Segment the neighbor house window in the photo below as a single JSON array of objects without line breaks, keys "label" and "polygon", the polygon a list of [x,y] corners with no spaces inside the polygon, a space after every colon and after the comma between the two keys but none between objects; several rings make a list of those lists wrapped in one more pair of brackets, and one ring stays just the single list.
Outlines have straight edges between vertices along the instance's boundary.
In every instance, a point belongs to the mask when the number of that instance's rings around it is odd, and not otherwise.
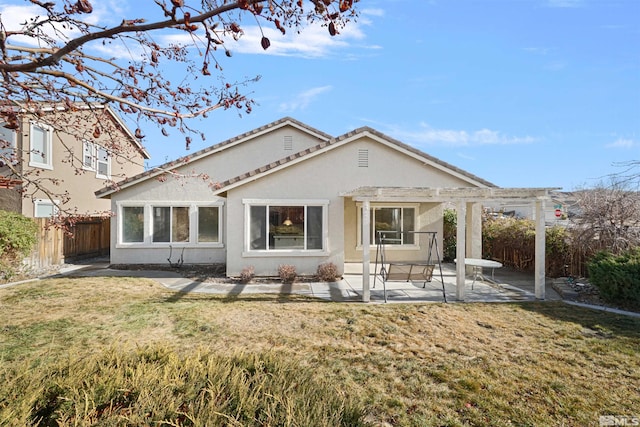
[{"label": "neighbor house window", "polygon": [[[383,232],[387,244],[394,245],[413,245],[416,243],[414,234],[409,232],[416,231],[416,207],[383,206],[371,208],[370,217],[370,227],[369,231],[371,243],[379,243],[380,232]],[[362,224],[362,209],[359,209],[359,222]],[[362,244],[362,232],[361,230],[359,242]],[[362,225],[359,227],[362,231]]]},{"label": "neighbor house window", "polygon": [[34,217],[39,218],[50,218],[58,213],[58,205],[59,201],[54,201],[47,199],[35,199],[34,202]]},{"label": "neighbor house window", "polygon": [[29,165],[31,166],[48,169],[53,169],[52,156],[52,128],[47,126],[35,123],[31,123],[30,128],[30,158]]},{"label": "neighbor house window", "polygon": [[6,164],[16,164],[18,161],[15,150],[16,148],[16,131],[6,128],[0,123],[0,167]]},{"label": "neighbor house window", "polygon": [[163,242],[180,243],[189,242],[190,228],[189,207],[163,207],[153,207],[153,242]]},{"label": "neighbor house window", "polygon": [[111,166],[110,155],[107,149],[96,144],[84,140],[83,145],[83,168],[87,170],[96,171],[96,178],[107,179],[110,179]]},{"label": "neighbor house window", "polygon": [[310,251],[324,250],[324,235],[325,225],[324,215],[326,204],[286,204],[278,201],[271,204],[261,204],[248,202],[248,249],[256,251],[289,250]]},{"label": "neighbor house window", "polygon": [[122,207],[122,243],[140,243],[144,242],[144,206],[136,206],[134,207]]}]

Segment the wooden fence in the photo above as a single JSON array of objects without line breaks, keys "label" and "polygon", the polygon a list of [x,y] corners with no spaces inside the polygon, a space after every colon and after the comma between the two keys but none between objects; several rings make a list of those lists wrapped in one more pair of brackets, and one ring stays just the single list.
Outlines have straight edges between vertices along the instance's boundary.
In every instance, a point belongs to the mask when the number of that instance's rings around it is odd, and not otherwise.
[{"label": "wooden fence", "polygon": [[[546,275],[550,277],[560,277],[570,275],[576,277],[588,277],[588,273],[586,264],[589,256],[580,250],[570,247],[568,254],[562,255],[551,253],[547,253],[545,261]],[[498,249],[495,247],[491,253],[491,258],[501,262],[505,265],[520,271],[533,272],[535,267],[535,248],[531,245],[523,245],[519,247],[502,246]]]},{"label": "wooden fence", "polygon": [[49,226],[47,218],[36,218],[35,220],[38,225],[38,240],[35,248],[31,255],[24,262],[33,268],[40,269],[81,259],[109,254],[110,246],[110,220],[106,218],[91,218],[77,222],[67,230]]}]

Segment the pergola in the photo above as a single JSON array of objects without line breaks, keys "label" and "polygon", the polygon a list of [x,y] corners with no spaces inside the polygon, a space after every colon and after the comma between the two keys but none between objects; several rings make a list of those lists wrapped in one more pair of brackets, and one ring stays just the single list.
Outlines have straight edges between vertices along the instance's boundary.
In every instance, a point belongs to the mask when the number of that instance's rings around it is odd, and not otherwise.
[{"label": "pergola", "polygon": [[[466,271],[465,258],[482,258],[482,202],[506,202],[531,203],[535,206],[535,296],[539,299],[545,299],[545,202],[550,199],[550,192],[559,188],[502,188],[492,187],[470,188],[422,188],[390,187],[362,187],[341,195],[362,203],[362,226],[364,230],[370,229],[370,204],[380,202],[446,203],[454,205],[457,211],[456,298],[461,301],[465,301],[465,281]],[[362,262],[363,266],[363,302],[370,302],[370,250],[363,250]],[[362,233],[362,248],[369,248],[371,243],[369,233]]]}]

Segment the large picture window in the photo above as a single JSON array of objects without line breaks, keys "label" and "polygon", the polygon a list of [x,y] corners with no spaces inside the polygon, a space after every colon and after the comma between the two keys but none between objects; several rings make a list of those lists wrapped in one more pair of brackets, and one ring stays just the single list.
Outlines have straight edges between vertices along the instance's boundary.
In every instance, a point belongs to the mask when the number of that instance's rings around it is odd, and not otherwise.
[{"label": "large picture window", "polygon": [[302,251],[324,250],[324,205],[302,204],[289,205],[282,203],[271,204],[249,206],[248,231],[249,240],[248,245],[249,250],[256,251],[293,250]]},{"label": "large picture window", "polygon": [[221,211],[223,202],[205,203],[189,203],[185,205],[175,206],[151,202],[129,205],[125,202],[120,204],[119,237],[119,243],[128,245],[135,244],[154,246],[165,245],[177,243],[181,244],[219,247],[222,242],[221,236],[222,222]]},{"label": "large picture window", "polygon": [[[370,213],[371,222],[369,231],[370,235],[370,242],[375,243],[379,243],[379,231],[383,231],[388,244],[393,245],[415,245],[415,235],[409,232],[416,231],[416,207],[399,207],[391,206],[377,207],[373,206]],[[360,209],[359,219],[362,225],[362,209]],[[362,245],[362,233],[359,240]]]}]

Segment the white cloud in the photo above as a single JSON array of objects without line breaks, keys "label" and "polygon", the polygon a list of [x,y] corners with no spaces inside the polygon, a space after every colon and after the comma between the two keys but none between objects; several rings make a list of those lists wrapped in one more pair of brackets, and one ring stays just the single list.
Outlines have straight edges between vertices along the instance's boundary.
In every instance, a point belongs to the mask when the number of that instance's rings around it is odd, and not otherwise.
[{"label": "white cloud", "polygon": [[625,149],[629,149],[634,147],[638,145],[639,144],[630,139],[622,138],[618,138],[617,140],[605,146],[606,148]]},{"label": "white cloud", "polygon": [[547,6],[551,7],[562,8],[571,8],[582,7],[584,4],[584,0],[547,0]]},{"label": "white cloud", "polygon": [[[33,4],[29,5],[21,5],[0,3],[0,15],[5,29],[9,31],[20,31],[25,23],[36,18],[39,22],[46,19],[46,11],[42,8]],[[110,0],[101,2],[91,2],[94,8],[92,13],[81,17],[85,22],[91,25],[104,25],[106,21],[112,21],[115,16],[122,16],[123,10],[121,6],[123,0]],[[64,26],[60,23],[54,23],[50,25],[41,27],[44,32],[54,40],[63,43],[81,35],[80,31],[67,25]],[[39,46],[39,41],[35,38],[19,35],[11,37],[10,43],[19,44],[30,46]]]},{"label": "white cloud", "polygon": [[353,43],[363,40],[365,36],[361,25],[352,22],[342,29],[338,35],[330,36],[327,28],[317,24],[303,28],[299,33],[290,28],[284,36],[276,28],[263,27],[264,36],[268,37],[272,45],[266,50],[262,49],[261,42],[262,34],[259,27],[255,26],[243,27],[244,34],[237,42],[231,41],[227,42],[227,47],[233,52],[249,54],[263,54],[283,56],[293,56],[313,58],[332,56],[337,56],[339,51],[343,51]]},{"label": "white cloud", "polygon": [[471,131],[466,130],[446,129],[436,129],[425,123],[421,123],[417,129],[411,129],[395,125],[383,124],[376,124],[381,131],[403,142],[417,146],[423,145],[459,147],[464,146],[504,145],[525,144],[535,143],[536,138],[529,136],[514,136],[506,135],[502,132],[485,128]]},{"label": "white cloud", "polygon": [[369,9],[363,9],[360,11],[361,15],[365,15],[372,16],[381,17],[385,15],[385,13],[383,9],[377,8],[371,8]]},{"label": "white cloud", "polygon": [[280,104],[279,109],[280,112],[290,113],[292,112],[306,109],[310,103],[314,101],[317,97],[331,90],[332,90],[333,86],[327,85],[309,89],[296,95],[294,99]]}]

